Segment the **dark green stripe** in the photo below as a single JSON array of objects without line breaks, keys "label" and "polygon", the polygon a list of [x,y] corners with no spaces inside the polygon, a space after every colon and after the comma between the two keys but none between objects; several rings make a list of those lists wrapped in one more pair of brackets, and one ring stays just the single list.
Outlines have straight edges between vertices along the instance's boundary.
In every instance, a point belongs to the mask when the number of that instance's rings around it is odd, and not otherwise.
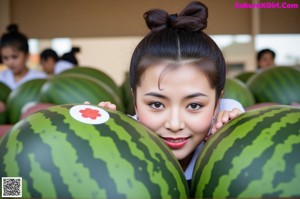
[{"label": "dark green stripe", "polygon": [[75,87],[76,89],[78,85],[74,85],[80,80],[75,81],[69,78],[65,78],[57,77],[48,82],[47,85],[46,90],[42,92],[42,97],[43,95],[47,96],[45,98],[44,96],[46,103],[47,101],[55,104],[73,103],[69,101],[72,99],[80,97],[79,93],[75,91],[76,92],[70,92],[70,90],[74,90]]},{"label": "dark green stripe", "polygon": [[[78,137],[73,131],[74,130],[69,129],[69,125],[62,122],[64,120],[64,116],[57,113],[45,110],[45,115],[48,116],[51,121],[54,125],[59,123],[61,125],[57,125],[57,129],[62,133],[66,134],[68,142],[72,145],[78,156],[78,162],[82,163],[82,164],[92,172],[90,177],[96,181],[100,187],[105,189],[107,194],[107,198],[126,198],[126,196],[122,194],[119,194],[116,188],[116,182],[109,176],[109,172],[107,168],[107,165],[105,161],[98,159],[93,158],[93,149],[91,149],[89,142]],[[63,195],[59,197],[67,198]],[[85,133],[84,131],[80,133]],[[103,128],[101,132],[102,134]]]},{"label": "dark green stripe", "polygon": [[26,103],[30,102],[34,102],[38,100],[39,91],[46,80],[42,79],[36,79],[38,80],[33,80],[26,82],[14,91],[13,91],[9,97],[7,104],[8,109],[9,119],[11,123],[16,123],[20,118],[22,109]]},{"label": "dark green stripe", "polygon": [[[290,104],[290,100],[294,99],[293,98],[293,93],[295,93],[295,91],[293,89],[293,85],[291,81],[290,80],[290,71],[286,70],[281,70],[283,71],[273,73],[274,78],[276,78],[277,82],[276,86],[277,84],[278,89],[276,93],[277,93],[281,96],[280,101],[283,104]],[[300,89],[300,84],[299,86],[299,91]],[[300,76],[299,77],[300,79]]]},{"label": "dark green stripe", "polygon": [[[158,165],[158,167],[153,169],[158,169],[157,172],[162,171],[163,178],[168,180],[169,190],[169,195],[176,198],[180,196],[180,190],[176,189],[179,186],[177,185],[178,181],[174,178],[174,174],[171,173],[169,169],[165,167],[165,159],[158,153],[155,158],[152,158],[149,152],[149,146],[145,146],[142,142],[139,141],[142,137],[135,128],[125,121],[121,119],[119,115],[113,114],[110,116],[115,119],[116,123],[126,129],[132,136],[132,141],[137,144],[137,147],[142,151],[149,161],[153,162],[153,165]],[[147,166],[144,161],[137,158],[128,153],[122,153],[121,151],[121,156],[129,160],[133,160],[134,163],[138,163],[133,165],[137,179],[140,179],[150,191],[151,198],[160,198],[161,196],[159,195],[160,191],[160,186],[152,183],[149,176],[146,178],[142,177],[145,175],[145,171],[139,170],[139,166],[143,164],[143,168],[146,168]],[[175,158],[170,156],[170,152],[163,143],[159,140],[160,138],[152,133],[147,131],[149,137],[154,141],[163,152],[168,159],[166,160],[173,162]],[[179,166],[178,161],[172,165],[179,171],[183,170],[177,166]],[[184,174],[182,176],[181,182],[185,182]],[[124,147],[128,148],[128,143],[124,143]],[[118,136],[115,138],[118,139]],[[154,159],[156,158],[160,160]],[[125,152],[128,150],[124,151]]]},{"label": "dark green stripe", "polygon": [[[152,190],[148,193],[151,194],[151,198],[160,198],[160,189],[159,185],[155,184],[153,184],[150,180],[149,174],[146,168],[147,168],[147,164],[145,160],[142,160],[136,157],[131,153],[129,153],[130,151],[129,143],[119,138],[123,136],[118,134],[118,132],[113,131],[112,132],[108,126],[105,126],[105,128],[101,128],[98,126],[96,127],[99,127],[99,132],[101,129],[101,135],[105,137],[109,137],[113,139],[115,142],[117,147],[119,148],[120,156],[128,161],[133,163],[132,166],[133,167],[136,180],[139,181],[144,184],[145,188],[146,186],[148,190]],[[146,147],[141,145],[138,140],[142,137],[141,136],[140,134],[135,131],[137,130],[130,125],[129,125],[125,122],[121,121],[120,117],[114,114],[109,115],[114,119],[116,123],[124,128],[128,132],[131,137],[132,142],[136,144],[145,154],[145,156],[150,157],[148,153],[146,152],[150,149]],[[157,163],[153,163],[154,165]]]},{"label": "dark green stripe", "polygon": [[[259,102],[268,102],[271,100],[268,100],[274,97],[274,93],[277,93],[278,88],[277,88],[276,84],[277,85],[269,71],[265,71],[264,74],[260,73],[256,75],[254,79],[250,82],[249,83],[249,87],[253,93],[258,103]],[[265,74],[268,73],[268,75]]]},{"label": "dark green stripe", "polygon": [[[227,174],[228,170],[224,170],[224,165],[229,168],[233,166],[232,163],[232,159],[237,156],[239,156],[242,152],[241,147],[239,146],[247,145],[244,140],[248,140],[249,144],[251,143],[253,139],[257,136],[255,133],[250,133],[242,139],[238,138],[236,140],[233,146],[226,151],[223,156],[222,160],[218,161],[215,162],[211,172],[210,180],[203,190],[203,196],[208,198],[213,197],[214,189],[218,186],[218,182],[216,179],[220,176]],[[258,116],[251,116],[253,117],[248,117],[243,119],[236,123],[236,125],[230,127],[226,132],[227,133],[221,133],[225,136],[228,135],[238,126],[242,125],[247,121],[257,117]],[[216,144],[220,142],[218,141],[217,141],[213,144],[216,146],[212,146],[211,150],[207,151],[210,155],[213,151],[213,148],[217,147]],[[208,162],[210,156],[206,154],[206,156]],[[265,126],[262,127],[265,128]],[[206,160],[203,161],[206,162]]]},{"label": "dark green stripe", "polygon": [[[33,180],[30,174],[31,169],[30,166],[29,154],[34,154],[35,158],[40,164],[42,169],[51,173],[51,177],[54,183],[54,186],[57,193],[57,197],[62,198],[72,198],[72,196],[68,190],[68,187],[64,183],[61,175],[58,168],[54,164],[52,160],[51,150],[49,146],[44,143],[41,138],[40,135],[33,132],[28,122],[22,125],[22,131],[17,137],[20,142],[22,142],[24,147],[21,153],[16,155],[16,160],[20,166],[20,176],[22,176],[23,180],[26,180],[28,184],[28,189],[31,198],[39,198],[43,197],[42,193],[41,193],[33,187]],[[33,145],[35,147],[29,147]]]},{"label": "dark green stripe", "polygon": [[[249,166],[244,168],[235,180],[233,180],[229,187],[228,191],[230,192],[229,197],[234,198],[239,196],[243,191],[247,189],[248,183],[257,179],[261,179],[263,174],[264,174],[263,167],[260,168],[256,165],[264,165],[273,155],[277,144],[283,144],[287,140],[290,135],[294,133],[297,128],[294,124],[287,123],[283,125],[281,129],[277,131],[272,140],[274,144],[265,150],[259,157],[255,158]],[[283,183],[285,177],[289,182],[293,178],[294,174],[293,173],[294,169],[288,167],[290,166],[292,167],[296,165],[289,165],[284,172],[284,178],[276,179]],[[274,116],[276,121],[280,121],[280,117],[281,118],[285,116],[290,112],[292,112],[292,110],[284,112]],[[250,133],[258,132],[259,134],[256,136],[260,136],[260,132],[266,127],[266,125],[263,129],[261,124],[258,124],[257,128],[256,128]],[[298,161],[295,162],[300,162],[299,158],[300,151],[292,151],[292,157]],[[267,118],[263,123],[272,125],[273,118]],[[266,190],[267,194],[271,196],[272,193],[267,192],[271,190]],[[273,196],[281,196],[278,192]],[[273,185],[274,189],[276,187],[274,183]],[[300,130],[300,122],[298,126]],[[265,187],[260,187],[263,189]],[[300,144],[299,141],[298,145]],[[293,170],[286,170],[291,169]],[[250,141],[253,142],[253,140]]]},{"label": "dark green stripe", "polygon": [[[283,111],[275,115],[266,117],[260,122],[258,122],[254,129],[250,132],[242,139],[238,139],[236,140],[234,145],[229,148],[225,153],[223,157],[223,160],[219,161],[216,161],[213,168],[212,169],[212,175],[211,179],[209,183],[205,188],[203,192],[205,197],[210,197],[210,196],[206,194],[213,194],[215,188],[217,187],[219,179],[213,177],[215,173],[219,176],[226,175],[228,174],[229,168],[233,166],[232,163],[233,159],[237,156],[242,152],[241,146],[246,146],[251,145],[251,144],[260,134],[266,127],[266,123],[267,124],[273,123],[275,120],[279,121],[281,117],[286,115],[286,114],[290,112],[291,111]],[[261,171],[256,170],[252,175],[252,179],[259,179],[262,175]],[[238,182],[241,190],[245,188],[242,182]],[[267,158],[268,160],[271,154],[272,156],[272,152],[268,152],[265,154]],[[228,170],[224,169],[225,164],[226,165],[227,165]],[[235,128],[240,125],[238,124],[233,128]],[[231,197],[233,193],[229,193]],[[235,197],[239,195],[237,194],[236,193]],[[222,172],[220,174],[220,171],[224,171]],[[252,118],[248,118],[249,120]],[[225,162],[224,164],[224,160],[226,160]],[[235,183],[231,183],[231,185],[233,184]],[[265,113],[260,113],[263,114]]]},{"label": "dark green stripe", "polygon": [[[289,164],[286,164],[285,166],[285,170],[283,171],[278,171],[275,175],[274,181],[273,182],[273,186],[275,187],[282,183],[286,182],[290,182],[293,177],[295,177],[295,172],[297,164],[299,164],[300,162],[299,153],[300,155],[300,139],[299,142],[296,144],[291,145],[292,151],[284,156],[284,161]],[[300,120],[297,125],[298,126],[292,125],[294,126],[290,125],[283,131],[279,132],[280,133],[284,133],[288,135],[290,135],[289,132],[291,132],[295,133],[295,128],[296,128],[300,129]],[[281,141],[276,139],[273,140],[277,143],[278,143]],[[300,131],[298,131],[298,134],[300,134]],[[278,136],[280,140],[281,136]]]},{"label": "dark green stripe", "polygon": [[[50,91],[48,91],[55,104],[68,103],[81,103],[84,101],[90,101],[90,102],[95,104],[99,102],[100,101],[113,101],[111,102],[117,104],[114,98],[107,93],[100,85],[92,81],[87,79],[79,78],[64,77],[64,78],[60,77],[60,79],[58,79],[52,82],[52,87]],[[55,94],[55,97],[51,96]]]},{"label": "dark green stripe", "polygon": [[[254,89],[260,88],[261,93],[260,91],[261,98],[263,98],[265,102],[269,102],[272,101],[276,102],[280,102],[285,99],[283,98],[286,96],[283,96],[281,92],[278,92],[278,80],[276,77],[276,70],[275,73],[272,71],[268,71],[268,75],[263,75],[261,76],[261,80],[257,80],[257,88]],[[263,94],[265,93],[266,95]]]},{"label": "dark green stripe", "polygon": [[1,136],[0,143],[0,177],[7,177],[7,174],[5,170],[6,167],[4,163],[4,159],[5,153],[6,155],[8,151],[7,144],[9,136],[10,132],[11,134],[11,129],[10,131],[6,133],[2,138]]},{"label": "dark green stripe", "polygon": [[[203,192],[203,197],[212,197],[214,190],[218,185],[218,178],[214,178],[214,173],[217,176],[228,175],[228,173],[223,169],[225,164],[229,168],[233,166],[232,163],[233,158],[241,154],[242,150],[241,146],[251,145],[252,141],[256,139],[262,131],[266,128],[266,124],[271,124],[275,121],[280,121],[280,118],[286,116],[286,114],[295,112],[295,110],[287,109],[281,112],[276,114],[272,116],[267,116],[255,126],[255,130],[251,130],[248,134],[241,139],[237,138],[234,145],[226,151],[221,161],[216,161],[212,170],[212,175],[209,182],[206,186]],[[226,137],[237,127],[241,128],[244,123],[252,118],[258,117],[255,115],[263,115],[266,113],[270,114],[271,110],[276,109],[276,107],[271,109],[264,109],[264,110],[243,118],[238,121],[235,125],[229,126],[229,128],[218,137],[217,138],[218,141],[213,142],[209,147],[200,165],[200,168],[196,174],[195,179],[200,179],[201,172],[216,146],[224,137]],[[242,190],[244,189],[240,187],[247,186],[243,184],[243,180],[236,178],[236,180],[230,187],[238,187],[237,186]],[[257,168],[253,170],[253,174],[249,175],[251,179],[260,178],[262,173]],[[272,149],[264,151],[265,154],[260,156],[264,157],[263,160],[268,159],[269,156],[273,154]],[[248,176],[243,173],[239,177],[244,179]],[[259,158],[258,158],[253,161],[259,161]],[[220,173],[220,171],[224,171],[226,173]],[[248,139],[248,143],[244,141]],[[236,193],[233,197],[237,197]],[[198,187],[193,187],[193,190]],[[232,185],[236,182],[237,184],[235,185]],[[237,190],[231,190],[232,192]]]},{"label": "dark green stripe", "polygon": [[[200,160],[200,165],[196,164],[195,167],[196,172],[194,174],[193,179],[200,179],[201,173],[201,172],[204,168],[212,155],[212,154],[217,146],[219,142],[230,134],[236,127],[237,126],[239,126],[243,124],[249,120],[249,117],[246,117],[240,116],[239,120],[235,125],[230,125],[230,123],[228,124],[229,126],[230,127],[221,133],[223,134],[218,133],[215,137],[217,138],[213,141],[213,143],[211,139],[210,142],[206,143],[210,145],[206,147],[205,155],[203,155],[201,161]],[[195,193],[197,186],[197,184],[193,183],[192,190],[192,192]],[[250,116],[255,117],[264,113],[260,112],[259,113],[253,114]],[[201,152],[200,156],[202,154]]]}]

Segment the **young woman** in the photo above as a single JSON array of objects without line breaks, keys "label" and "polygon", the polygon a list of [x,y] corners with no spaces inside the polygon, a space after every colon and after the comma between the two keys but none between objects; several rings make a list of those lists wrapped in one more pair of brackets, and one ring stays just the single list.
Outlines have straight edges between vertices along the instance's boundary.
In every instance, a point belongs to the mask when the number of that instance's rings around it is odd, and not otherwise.
[{"label": "young woman", "polygon": [[50,76],[59,74],[60,73],[65,70],[70,69],[77,66],[78,65],[78,61],[76,57],[76,53],[80,52],[80,48],[76,47],[73,47],[70,52],[65,53],[61,58],[60,58],[55,51],[49,48],[46,49],[41,52],[40,56],[40,60],[43,70]]},{"label": "young woman", "polygon": [[[226,75],[226,68],[224,59],[221,51],[215,43],[207,34],[203,32],[207,25],[208,10],[206,6],[199,2],[192,2],[179,14],[168,14],[165,10],[156,9],[145,12],[144,17],[147,25],[151,31],[142,40],[136,48],[133,54],[130,67],[130,81],[135,103],[136,118],[142,123],[156,133],[172,151],[180,163],[184,171],[187,180],[191,180],[193,170],[195,162],[204,144],[208,134],[215,132],[231,119],[237,117],[244,109],[238,102],[228,99],[221,99],[224,87]],[[115,109],[115,105],[108,102],[101,102],[98,106]]]},{"label": "young woman", "polygon": [[0,41],[0,51],[1,57],[3,64],[9,69],[0,72],[0,81],[6,84],[12,89],[16,88],[23,83],[29,80],[37,78],[46,78],[47,76],[46,74],[40,71],[34,70],[27,67],[26,65],[29,55],[29,48],[27,38],[26,36],[18,31],[17,25],[13,24],[8,26],[7,30],[8,32],[3,34]]}]

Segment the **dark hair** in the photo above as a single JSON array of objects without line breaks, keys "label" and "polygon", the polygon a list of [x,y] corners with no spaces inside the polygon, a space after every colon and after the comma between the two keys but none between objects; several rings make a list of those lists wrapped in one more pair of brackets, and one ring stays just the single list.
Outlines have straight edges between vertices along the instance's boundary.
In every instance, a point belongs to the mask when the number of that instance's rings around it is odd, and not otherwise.
[{"label": "dark hair", "polygon": [[274,51],[270,49],[264,49],[260,50],[257,54],[257,61],[259,61],[264,54],[269,53],[272,55],[273,59],[275,59],[276,55]]},{"label": "dark hair", "polygon": [[56,52],[52,49],[48,48],[48,49],[43,50],[40,55],[41,60],[47,60],[49,57],[54,59],[56,63],[59,59],[59,58]]},{"label": "dark hair", "polygon": [[73,63],[74,65],[78,65],[78,61],[75,55],[76,53],[80,52],[80,48],[78,47],[72,47],[71,51],[62,55],[61,60],[63,60]]},{"label": "dark hair", "polygon": [[[149,29],[151,30],[149,34],[144,37],[134,50],[130,65],[130,81],[131,87],[136,98],[136,88],[140,83],[142,74],[153,62],[160,63],[165,60],[168,61],[188,61],[192,64],[195,64],[202,69],[208,78],[209,81],[212,88],[216,88],[216,97],[219,98],[224,87],[226,76],[226,67],[224,58],[222,52],[213,40],[205,33],[202,31],[207,27],[208,9],[202,2],[191,2],[178,14],[173,14],[169,15],[166,11],[159,9],[149,10],[144,14],[144,18]],[[166,69],[172,68],[175,66],[167,66]]]},{"label": "dark hair", "polygon": [[15,24],[10,24],[7,28],[7,33],[4,33],[1,37],[0,44],[0,48],[10,46],[14,47],[20,51],[24,52],[27,54],[29,53],[29,49],[28,40],[26,36],[18,31],[18,26]]}]

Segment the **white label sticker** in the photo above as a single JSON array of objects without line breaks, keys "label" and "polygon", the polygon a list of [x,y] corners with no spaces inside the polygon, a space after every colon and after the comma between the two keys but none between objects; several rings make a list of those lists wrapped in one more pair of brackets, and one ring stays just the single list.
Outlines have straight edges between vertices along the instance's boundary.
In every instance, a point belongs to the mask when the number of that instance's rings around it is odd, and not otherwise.
[{"label": "white label sticker", "polygon": [[72,117],[77,120],[83,123],[92,124],[100,124],[104,123],[109,120],[110,117],[108,112],[101,108],[89,105],[76,105],[71,108],[69,112]]}]

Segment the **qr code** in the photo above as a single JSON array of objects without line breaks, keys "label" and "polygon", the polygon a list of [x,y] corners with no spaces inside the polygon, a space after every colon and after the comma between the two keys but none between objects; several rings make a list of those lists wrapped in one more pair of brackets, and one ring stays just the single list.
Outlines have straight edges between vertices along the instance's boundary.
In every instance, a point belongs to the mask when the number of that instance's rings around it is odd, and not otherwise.
[{"label": "qr code", "polygon": [[20,177],[2,177],[2,197],[22,197],[22,178]]}]

